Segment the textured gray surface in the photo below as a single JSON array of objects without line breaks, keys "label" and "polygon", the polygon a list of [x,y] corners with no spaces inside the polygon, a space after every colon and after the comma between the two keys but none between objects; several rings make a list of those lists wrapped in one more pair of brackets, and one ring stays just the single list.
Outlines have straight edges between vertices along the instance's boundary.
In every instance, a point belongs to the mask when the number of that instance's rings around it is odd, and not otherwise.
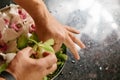
[{"label": "textured gray surface", "polygon": [[[69,51],[68,52],[69,58],[62,72],[61,73],[55,80],[120,80],[120,0],[45,0],[47,6],[49,10],[52,14],[54,16],[62,23],[68,25],[69,25],[81,31],[81,35],[75,35],[84,42],[86,46],[86,49],[83,49],[79,50],[79,53],[81,57],[81,60],[77,61],[75,61],[73,57]],[[0,5],[2,1],[2,6],[4,0],[0,0]]]},{"label": "textured gray surface", "polygon": [[81,57],[81,60],[77,61],[76,62],[70,52],[69,56],[70,56],[62,72],[55,80],[120,80],[120,0],[45,0],[46,2],[46,4],[49,10],[60,22],[64,24],[69,25],[81,31],[81,35],[75,35],[84,42],[87,48],[79,50],[79,53]]},{"label": "textured gray surface", "polygon": [[12,0],[0,0],[0,8],[2,8],[10,4],[10,3],[14,3],[13,2]]}]

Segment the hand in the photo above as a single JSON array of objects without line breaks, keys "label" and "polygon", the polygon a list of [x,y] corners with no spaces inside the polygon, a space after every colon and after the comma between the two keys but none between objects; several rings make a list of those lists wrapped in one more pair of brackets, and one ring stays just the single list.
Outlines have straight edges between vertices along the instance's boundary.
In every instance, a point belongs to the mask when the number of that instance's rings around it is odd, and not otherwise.
[{"label": "hand", "polygon": [[[40,39],[40,40],[45,41],[49,39],[49,38],[53,38],[55,41],[55,45],[53,47],[55,51],[58,51],[60,48],[63,42],[69,49],[70,49],[76,59],[79,59],[80,58],[78,54],[78,52],[76,48],[75,43],[80,47],[83,48],[85,48],[85,46],[79,39],[74,36],[74,34],[79,34],[79,31],[75,29],[65,25],[60,24],[55,18],[50,15],[47,19],[48,21],[47,20],[45,24],[41,24],[41,22],[36,22],[36,29],[37,27],[36,31]],[[38,21],[37,19],[36,21]]]},{"label": "hand", "polygon": [[75,43],[82,48],[85,48],[85,46],[79,39],[74,36],[74,34],[78,34],[80,32],[76,30],[67,26],[60,24],[49,12],[46,6],[42,0],[31,0],[31,2],[28,0],[13,0],[17,3],[23,7],[31,16],[34,20],[36,25],[36,30],[38,31],[36,31],[38,35],[40,40],[45,41],[49,39],[49,38],[53,38],[55,40],[55,44],[54,47],[55,51],[58,51],[62,44],[63,43],[70,49],[76,59],[80,59],[80,58],[74,43]]},{"label": "hand", "polygon": [[19,51],[15,57],[9,65],[7,69],[7,71],[11,73],[15,76],[16,80],[42,80],[44,76],[45,76],[56,70],[57,66],[56,64],[57,60],[57,59],[54,54],[50,54],[47,56],[43,58],[38,59],[34,59],[30,58],[31,55],[35,53],[35,52],[32,51],[32,48],[28,47],[24,49],[20,51]]}]

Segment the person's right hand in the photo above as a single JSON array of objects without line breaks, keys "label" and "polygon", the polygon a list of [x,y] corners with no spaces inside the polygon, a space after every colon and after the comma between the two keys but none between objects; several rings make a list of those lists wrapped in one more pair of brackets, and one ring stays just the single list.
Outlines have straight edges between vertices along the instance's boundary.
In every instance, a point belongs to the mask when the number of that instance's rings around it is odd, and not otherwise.
[{"label": "person's right hand", "polygon": [[55,71],[57,67],[57,63],[56,65],[57,60],[56,56],[53,54],[48,54],[46,57],[38,59],[34,59],[30,58],[31,55],[35,53],[32,49],[33,48],[28,47],[18,52],[14,59],[12,60],[7,69],[7,71],[11,73],[15,76],[16,80],[42,80],[44,76],[45,76]]}]

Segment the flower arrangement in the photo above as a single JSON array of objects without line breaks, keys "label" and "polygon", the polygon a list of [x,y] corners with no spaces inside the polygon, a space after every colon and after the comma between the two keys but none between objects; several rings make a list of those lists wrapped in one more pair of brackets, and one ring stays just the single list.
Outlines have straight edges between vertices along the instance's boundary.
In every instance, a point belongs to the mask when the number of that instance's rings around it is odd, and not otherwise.
[{"label": "flower arrangement", "polygon": [[[33,47],[33,48],[37,53],[37,55],[35,56],[31,56],[31,58],[38,58],[45,57],[40,54],[44,52],[45,51],[47,51],[51,53],[54,53],[54,51],[52,47],[53,44],[54,46],[54,40],[52,39],[50,39],[43,43],[44,42],[39,41],[37,35],[35,33],[35,24],[32,18],[24,9],[17,5],[11,4],[10,6],[6,7],[5,8],[0,10],[0,53],[6,61],[4,64],[0,65],[0,72],[4,70],[7,66],[7,64],[11,61],[18,51],[28,46]],[[52,74],[49,75],[44,78],[45,80],[49,80],[53,78],[59,73],[62,68],[64,64],[67,59],[66,50],[66,48],[63,44],[61,48],[57,53],[55,53],[58,59],[57,66],[58,64],[58,69]]]},{"label": "flower arrangement", "polygon": [[29,36],[29,34],[30,34],[35,31],[35,25],[33,20],[27,12],[23,9],[16,5],[10,5],[10,6],[5,8],[1,10],[0,15],[0,52],[14,52],[18,51],[17,44],[17,38],[19,38],[23,33]]}]

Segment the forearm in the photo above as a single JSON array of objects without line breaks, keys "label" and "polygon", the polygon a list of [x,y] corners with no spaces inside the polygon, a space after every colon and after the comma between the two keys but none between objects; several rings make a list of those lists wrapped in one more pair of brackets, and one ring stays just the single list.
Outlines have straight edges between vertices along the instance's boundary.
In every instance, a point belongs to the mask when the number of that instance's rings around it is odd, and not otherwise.
[{"label": "forearm", "polygon": [[14,0],[14,2],[15,2],[25,9],[32,17],[35,21],[36,22],[40,22],[42,24],[46,24],[46,23],[48,20],[48,18],[50,14],[45,5],[43,1],[41,0]]}]

